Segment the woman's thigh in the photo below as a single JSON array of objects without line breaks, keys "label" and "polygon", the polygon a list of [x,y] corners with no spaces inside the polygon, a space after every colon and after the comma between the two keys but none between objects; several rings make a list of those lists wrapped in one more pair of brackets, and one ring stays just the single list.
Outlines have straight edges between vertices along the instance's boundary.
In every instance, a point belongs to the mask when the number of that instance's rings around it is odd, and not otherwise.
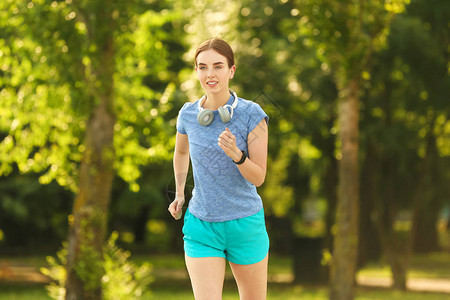
[{"label": "woman's thigh", "polygon": [[243,265],[235,264],[230,262],[230,266],[231,268],[237,284],[240,296],[240,300],[265,300],[267,293],[267,281],[268,259],[268,253],[267,256],[261,261],[257,263],[248,265]]},{"label": "woman's thigh", "polygon": [[218,300],[222,299],[222,294],[225,271],[225,259],[220,257],[209,257],[195,258],[184,255],[194,294],[196,300]]}]

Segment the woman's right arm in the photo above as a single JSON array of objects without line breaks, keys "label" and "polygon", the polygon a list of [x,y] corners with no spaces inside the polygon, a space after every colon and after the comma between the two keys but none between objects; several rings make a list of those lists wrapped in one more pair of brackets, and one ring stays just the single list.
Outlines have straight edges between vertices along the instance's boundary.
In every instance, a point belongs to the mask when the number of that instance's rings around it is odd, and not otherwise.
[{"label": "woman's right arm", "polygon": [[184,193],[187,175],[189,168],[189,148],[188,135],[177,132],[176,139],[175,149],[174,153],[173,164],[175,179],[176,191],[175,200],[170,204],[168,209],[172,216],[177,220],[181,218],[182,214],[182,208],[185,202]]}]

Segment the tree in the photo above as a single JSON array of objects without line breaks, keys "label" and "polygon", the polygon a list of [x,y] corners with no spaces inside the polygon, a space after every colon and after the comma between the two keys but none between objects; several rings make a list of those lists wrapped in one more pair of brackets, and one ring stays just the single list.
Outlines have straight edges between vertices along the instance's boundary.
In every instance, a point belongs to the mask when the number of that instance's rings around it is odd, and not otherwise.
[{"label": "tree", "polygon": [[54,179],[77,194],[72,213],[69,217],[70,230],[66,288],[66,299],[100,299],[102,295],[100,281],[104,273],[102,250],[106,234],[107,216],[113,177],[116,172],[130,184],[130,188],[136,192],[139,188],[135,180],[140,176],[139,166],[158,159],[167,159],[169,151],[164,145],[169,141],[166,134],[170,131],[163,121],[163,116],[172,107],[169,101],[174,89],[167,72],[167,51],[163,43],[167,33],[160,26],[177,19],[177,15],[160,7],[168,3],[160,3],[153,6],[135,1],[98,0],[94,1],[75,0],[62,2],[38,0],[34,1],[8,1],[0,3],[1,12],[0,25],[4,42],[0,44],[0,54],[3,58],[0,87],[1,91],[0,130],[6,133],[0,145],[2,160],[0,175],[8,175],[16,165],[20,173],[41,172],[40,183],[48,183]]},{"label": "tree", "polygon": [[403,10],[403,1],[391,1],[384,3],[360,1],[313,1],[305,0],[299,2],[298,8],[304,18],[304,29],[300,28],[309,39],[309,43],[313,44],[321,54],[321,58],[325,64],[324,68],[331,68],[333,73],[338,91],[338,140],[340,145],[339,156],[339,184],[338,201],[336,215],[336,233],[334,241],[333,257],[331,271],[331,284],[330,299],[354,299],[353,287],[356,268],[358,240],[359,185],[359,169],[358,165],[359,147],[359,103],[361,86],[369,74],[370,60],[373,52],[385,46],[385,42],[391,20],[394,14]]},{"label": "tree", "polygon": [[[449,96],[446,87],[448,80],[445,55],[446,41],[438,38],[444,36],[436,33],[446,28],[443,19],[439,21],[440,10],[438,3],[431,7],[417,1],[407,7],[406,13],[397,16],[392,23],[387,48],[374,56],[373,76],[365,92],[365,102],[363,127],[366,131],[363,139],[367,164],[365,174],[364,196],[371,201],[373,208],[367,212],[378,234],[384,254],[391,268],[394,288],[406,290],[407,273],[414,244],[422,247],[438,248],[437,241],[436,220],[446,194],[443,183],[446,177],[444,170],[446,165],[444,144],[438,145],[437,140],[444,141],[446,117],[448,108],[445,103]],[[427,29],[426,23],[417,17],[417,5],[423,6],[419,14],[427,15],[435,10],[433,30]],[[425,226],[427,234],[421,234]]]},{"label": "tree", "polygon": [[68,275],[66,283],[66,299],[101,299],[102,295],[100,283],[104,273],[102,264],[103,258],[103,245],[106,234],[107,216],[104,212],[108,210],[113,177],[114,176],[113,165],[115,158],[115,152],[113,143],[114,127],[117,119],[113,109],[114,93],[114,43],[115,23],[113,17],[114,7],[109,0],[87,3],[75,2],[75,8],[78,15],[87,32],[85,41],[88,47],[93,47],[88,56],[91,61],[86,70],[87,83],[91,86],[87,92],[96,102],[87,123],[84,143],[85,147],[80,167],[78,192],[74,205],[73,214],[69,220],[69,243],[67,265]]},{"label": "tree", "polygon": [[[438,0],[431,3],[423,0],[416,0],[411,2],[404,20],[400,23],[398,34],[404,29],[406,34],[404,46],[396,44],[396,49],[400,52],[398,56],[403,58],[405,62],[410,68],[413,75],[421,89],[416,91],[420,100],[422,113],[426,116],[427,111],[431,116],[428,123],[421,127],[420,136],[424,138],[421,143],[421,156],[425,170],[425,174],[422,200],[415,213],[416,224],[413,233],[413,252],[429,252],[439,250],[438,237],[436,226],[440,211],[445,204],[444,200],[449,193],[448,185],[444,183],[449,180],[445,171],[448,167],[448,161],[444,158],[449,156],[445,141],[445,124],[448,120],[448,99],[450,95],[448,88],[449,82],[448,70],[445,66],[450,60],[448,49],[450,32],[446,21],[450,16],[450,5],[448,1]],[[424,74],[431,74],[426,76],[420,76]]]}]

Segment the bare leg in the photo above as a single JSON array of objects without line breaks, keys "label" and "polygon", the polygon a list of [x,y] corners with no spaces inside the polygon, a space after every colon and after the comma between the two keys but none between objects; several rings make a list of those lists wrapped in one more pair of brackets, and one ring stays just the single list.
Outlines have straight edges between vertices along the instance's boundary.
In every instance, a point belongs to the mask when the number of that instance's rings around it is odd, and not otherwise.
[{"label": "bare leg", "polygon": [[235,264],[230,262],[230,266],[234,275],[238,288],[240,296],[240,300],[265,300],[267,293],[267,280],[268,258],[268,254],[263,260],[257,263],[250,265],[241,265]]},{"label": "bare leg", "polygon": [[223,285],[225,273],[225,259],[218,257],[194,258],[184,255],[194,294],[196,300],[221,300],[222,298]]}]

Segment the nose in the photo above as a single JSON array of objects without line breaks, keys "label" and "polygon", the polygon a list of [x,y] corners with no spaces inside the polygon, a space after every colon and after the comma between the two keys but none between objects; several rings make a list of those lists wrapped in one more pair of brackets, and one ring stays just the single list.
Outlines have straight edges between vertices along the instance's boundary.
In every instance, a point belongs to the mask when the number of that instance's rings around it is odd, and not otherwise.
[{"label": "nose", "polygon": [[207,76],[208,78],[213,76],[214,74],[214,69],[213,68],[209,68],[207,72]]}]

